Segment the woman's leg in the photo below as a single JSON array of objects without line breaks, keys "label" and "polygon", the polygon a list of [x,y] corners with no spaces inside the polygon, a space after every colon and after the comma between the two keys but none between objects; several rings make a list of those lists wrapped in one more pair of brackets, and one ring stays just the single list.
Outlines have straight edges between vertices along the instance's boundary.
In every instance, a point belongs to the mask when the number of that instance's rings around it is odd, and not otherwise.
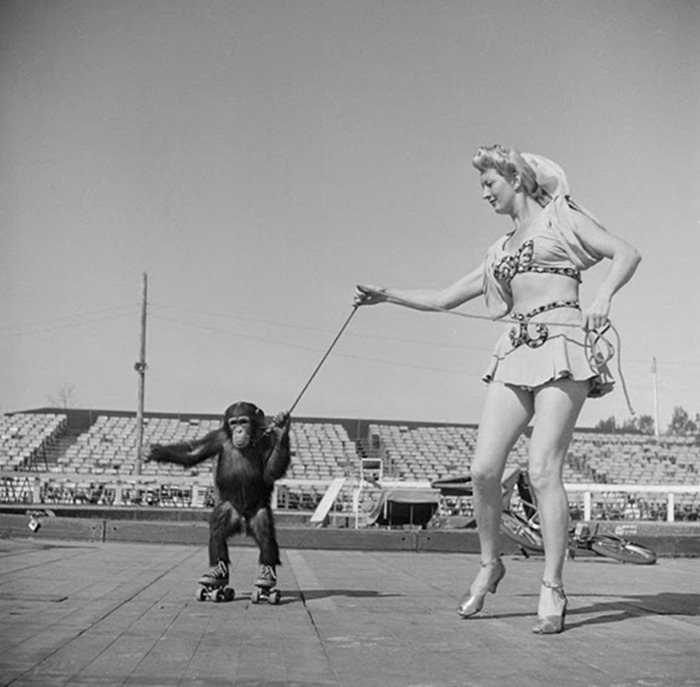
[{"label": "woman's leg", "polygon": [[476,449],[471,468],[474,491],[474,504],[480,542],[482,563],[489,563],[500,558],[500,524],[502,508],[502,491],[501,482],[506,462],[510,451],[532,416],[534,407],[531,392],[492,381],[489,385],[479,427]]},{"label": "woman's leg", "polygon": [[[589,382],[561,380],[545,385],[534,392],[535,420],[530,442],[529,475],[538,504],[545,551],[545,562],[543,579],[552,584],[561,585],[568,535],[569,517],[568,502],[562,479],[564,461],[578,416],[589,391]],[[538,614],[543,617],[559,613],[562,599],[550,589],[543,587]]]}]

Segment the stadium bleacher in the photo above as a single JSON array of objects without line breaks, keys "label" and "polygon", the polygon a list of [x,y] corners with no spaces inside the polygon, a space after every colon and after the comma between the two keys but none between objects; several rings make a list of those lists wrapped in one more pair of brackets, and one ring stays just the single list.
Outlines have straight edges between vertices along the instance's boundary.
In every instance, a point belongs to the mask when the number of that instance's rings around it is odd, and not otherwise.
[{"label": "stadium bleacher", "polygon": [[[362,425],[338,420],[305,419],[293,422],[291,436],[292,464],[286,480],[295,483],[293,490],[288,484],[280,491],[284,507],[313,509],[320,500],[328,483],[335,477],[357,478],[361,459],[370,455],[382,462],[383,480],[423,483],[466,472],[476,444],[477,426],[428,423],[366,422]],[[112,477],[116,482],[136,474],[137,421],[135,415],[100,413],[61,450],[50,450],[67,430],[67,413],[32,412],[0,416],[0,471],[44,470],[47,474],[46,495],[60,499],[81,497],[83,501],[108,502],[114,491],[104,487]],[[575,432],[565,464],[564,479],[566,484],[653,485],[697,485],[700,472],[700,447],[696,438],[664,436],[658,439],[640,434],[608,434],[579,429]],[[170,505],[187,504],[195,487],[183,485],[182,477],[197,476],[208,482],[213,463],[206,462],[187,471],[175,465],[146,463],[141,466],[141,477],[158,479],[160,491],[145,502]],[[193,440],[220,426],[219,417],[150,416],[144,419],[143,445]],[[653,511],[663,508],[664,497],[633,498],[614,494],[598,500],[600,508],[613,510],[622,517],[646,517],[661,517]],[[529,439],[526,433],[517,441],[508,463],[526,467]],[[700,501],[695,493],[677,499],[681,517],[700,513]],[[351,436],[347,426],[357,427],[362,436]],[[572,508],[580,507],[580,496],[571,499]],[[7,489],[0,499],[8,498]]]},{"label": "stadium bleacher", "polygon": [[[58,457],[57,464],[48,466],[51,471],[70,473],[132,475],[136,471],[137,422],[135,417],[100,415],[86,432],[80,435],[74,445],[68,448],[64,455]],[[144,418],[143,446],[153,443],[160,443],[164,444],[195,439],[218,427],[220,423],[213,420],[185,419],[163,418]],[[169,464],[144,463],[142,467],[142,475],[182,475],[182,468]],[[193,469],[193,474],[211,471],[211,463],[205,463]]]},{"label": "stadium bleacher", "polygon": [[0,469],[7,470],[31,469],[35,467],[35,462],[43,458],[47,447],[65,428],[67,418],[64,414],[31,413],[25,414],[0,415]]}]

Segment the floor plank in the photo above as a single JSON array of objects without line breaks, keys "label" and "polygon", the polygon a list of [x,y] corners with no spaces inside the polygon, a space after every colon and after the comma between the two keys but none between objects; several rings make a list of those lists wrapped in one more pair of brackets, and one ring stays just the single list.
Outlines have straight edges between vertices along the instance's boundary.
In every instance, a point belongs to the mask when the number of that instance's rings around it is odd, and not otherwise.
[{"label": "floor plank", "polygon": [[208,568],[205,546],[3,540],[0,544],[0,686],[5,687],[174,687],[262,686],[345,687],[500,687],[504,685],[588,687],[688,687],[700,685],[700,559],[660,559],[655,566],[632,566],[597,558],[582,558],[567,564],[568,629],[556,637],[532,635],[542,565],[540,560],[506,557],[508,572],[496,595],[489,595],[484,611],[476,619],[460,620],[454,609],[478,567],[478,557],[470,554],[295,549],[284,552],[279,584],[284,596],[278,606],[251,604],[250,594],[257,567],[257,551],[247,547],[232,548],[231,582],[237,596],[230,604],[195,601],[196,579]]}]

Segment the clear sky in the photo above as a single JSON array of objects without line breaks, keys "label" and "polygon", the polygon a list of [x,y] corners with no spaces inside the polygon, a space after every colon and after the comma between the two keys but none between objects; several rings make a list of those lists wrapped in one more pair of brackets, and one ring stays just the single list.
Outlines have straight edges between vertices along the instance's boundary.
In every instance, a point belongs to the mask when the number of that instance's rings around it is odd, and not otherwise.
[{"label": "clear sky", "polygon": [[[142,273],[149,278],[146,410],[218,413],[234,400],[251,399],[271,414],[292,404],[350,312],[355,283],[417,288],[447,285],[478,265],[488,245],[511,227],[483,201],[471,157],[478,146],[498,142],[552,158],[567,169],[573,196],[644,254],[638,275],[615,299],[612,320],[622,336],[622,365],[634,407],[639,414],[653,414],[652,358],[658,361],[659,416],[663,429],[677,404],[693,415],[700,410],[700,267],[700,2],[686,0],[2,0],[0,18],[0,410],[7,412],[44,406],[61,387],[72,386],[78,407],[136,409]],[[478,422],[485,386],[479,379],[503,324],[382,306],[360,309],[296,408],[296,415],[460,422]],[[579,425],[629,416],[622,391],[586,405]],[[581,300],[587,302],[606,268],[603,264],[587,273]],[[485,314],[480,301],[463,307],[464,312]]]}]

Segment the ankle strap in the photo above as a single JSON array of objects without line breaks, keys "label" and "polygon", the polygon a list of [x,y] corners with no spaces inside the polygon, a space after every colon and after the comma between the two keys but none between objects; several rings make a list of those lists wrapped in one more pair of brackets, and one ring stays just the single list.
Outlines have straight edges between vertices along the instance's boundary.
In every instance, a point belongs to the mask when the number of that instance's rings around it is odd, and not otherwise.
[{"label": "ankle strap", "polygon": [[542,585],[547,588],[563,593],[564,589],[563,584],[551,582],[544,579],[542,581]]}]

